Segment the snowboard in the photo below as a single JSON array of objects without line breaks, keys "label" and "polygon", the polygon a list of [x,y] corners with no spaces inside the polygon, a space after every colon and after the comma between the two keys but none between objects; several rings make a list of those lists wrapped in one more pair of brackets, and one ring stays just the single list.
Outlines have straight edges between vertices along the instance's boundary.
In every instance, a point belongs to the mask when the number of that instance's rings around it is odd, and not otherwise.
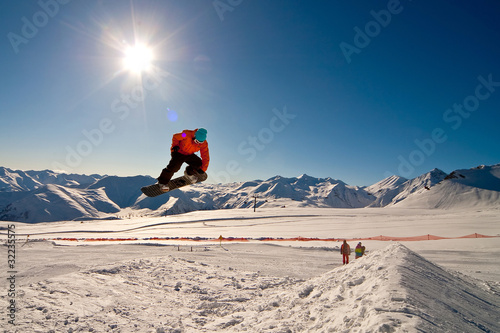
[{"label": "snowboard", "polygon": [[193,182],[187,177],[185,175],[171,180],[168,183],[169,191],[162,191],[159,186],[158,183],[147,186],[141,188],[141,190],[146,196],[151,197],[155,197],[160,195],[182,187],[200,182],[206,180],[208,176],[205,172],[201,173],[196,173],[193,175],[197,177],[197,180]]}]

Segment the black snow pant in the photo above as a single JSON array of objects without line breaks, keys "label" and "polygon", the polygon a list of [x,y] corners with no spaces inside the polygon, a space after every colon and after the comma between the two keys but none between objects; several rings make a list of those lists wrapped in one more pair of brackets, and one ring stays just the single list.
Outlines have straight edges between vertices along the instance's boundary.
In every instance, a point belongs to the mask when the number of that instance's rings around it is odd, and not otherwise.
[{"label": "black snow pant", "polygon": [[189,155],[185,155],[178,152],[172,152],[170,161],[166,168],[163,169],[160,176],[157,179],[160,184],[166,184],[170,181],[173,176],[175,172],[179,171],[183,163],[187,163],[186,171],[188,175],[193,175],[197,171],[201,169],[202,163],[201,158],[194,154]]}]

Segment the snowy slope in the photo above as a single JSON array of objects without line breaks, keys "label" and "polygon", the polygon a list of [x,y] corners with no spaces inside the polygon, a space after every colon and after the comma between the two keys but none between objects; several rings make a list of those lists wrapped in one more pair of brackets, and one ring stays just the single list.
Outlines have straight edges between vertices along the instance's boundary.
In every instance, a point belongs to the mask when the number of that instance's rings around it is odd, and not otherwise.
[{"label": "snowy slope", "polygon": [[376,193],[381,191],[395,189],[408,180],[408,179],[398,176],[395,175],[388,177],[372,185],[365,188],[366,191],[370,193]]},{"label": "snowy slope", "polygon": [[482,166],[470,169],[457,170],[453,172],[438,184],[429,190],[419,189],[409,196],[403,201],[397,204],[396,207],[433,208],[442,208],[446,209],[455,208],[483,208],[500,207],[500,164],[490,166]]},{"label": "snowy slope", "polygon": [[447,180],[462,184],[467,186],[494,191],[500,191],[500,164],[496,164],[498,165],[486,166],[482,165],[474,168],[457,170],[453,172],[445,178]]},{"label": "snowy slope", "polygon": [[39,182],[44,185],[50,185],[48,184],[59,185],[74,188],[85,188],[91,184],[105,176],[94,174],[90,175],[76,174],[70,174],[48,170],[36,171],[31,170],[26,172],[31,178]]},{"label": "snowy slope", "polygon": [[383,180],[365,188],[365,191],[373,195],[377,199],[370,205],[373,207],[382,207],[387,205],[391,203],[394,197],[401,192],[401,185],[408,181],[408,179],[399,176],[393,175]]},{"label": "snowy slope", "polygon": [[75,188],[83,188],[90,185],[103,176],[91,175],[69,174],[61,173],[48,170],[38,171],[28,171],[14,170],[0,166],[0,192],[25,191],[33,190],[43,185],[47,185],[52,184]]},{"label": "snowy slope", "polygon": [[[109,264],[93,265],[85,267],[62,267],[67,271],[42,280],[24,276],[34,282],[20,287],[16,302],[20,311],[16,319],[19,331],[116,332],[346,332],[500,332],[499,314],[500,296],[486,291],[432,263],[400,244],[393,244],[344,266],[334,268],[327,272],[305,280],[290,277],[286,272],[277,276],[262,275],[258,272],[241,270],[223,265],[207,263],[208,257],[200,254],[189,260],[167,255],[126,259]],[[222,264],[229,253],[212,247],[206,255],[217,256]],[[93,259],[96,253],[89,248],[80,254]],[[55,251],[36,244],[34,251]],[[0,306],[7,307],[7,297],[0,296]]]},{"label": "snowy slope", "polygon": [[107,176],[97,181],[88,187],[90,189],[94,189],[103,188],[109,198],[121,208],[124,208],[133,206],[137,200],[142,194],[140,188],[152,184],[157,181],[151,177],[147,176],[121,177],[115,176]]},{"label": "snowy slope", "polygon": [[428,190],[443,180],[447,175],[446,173],[438,169],[434,169],[420,176],[409,180],[395,176],[389,177],[382,181],[367,188],[367,190],[375,196],[376,200],[370,205],[373,207],[383,207],[393,205],[404,200],[413,193],[424,189]]},{"label": "snowy slope", "polygon": [[426,190],[430,190],[434,186],[444,180],[447,174],[442,171],[438,169],[434,169],[427,173],[413,179],[409,180],[403,184],[400,188],[400,193],[393,198],[391,203],[394,204],[404,200],[413,193],[420,191]]},{"label": "snowy slope", "polygon": [[0,167],[0,192],[4,192],[27,191],[33,189],[42,185],[37,181],[23,171],[15,171],[4,167]]},{"label": "snowy slope", "polygon": [[[10,193],[0,193],[0,220],[7,220],[33,223],[36,222],[48,222],[66,220],[94,218],[99,218],[106,214],[116,213],[121,209],[107,197],[103,189],[88,190],[69,188],[57,185],[43,185],[35,190],[26,192]],[[11,202],[6,203],[5,197],[11,198]]]}]

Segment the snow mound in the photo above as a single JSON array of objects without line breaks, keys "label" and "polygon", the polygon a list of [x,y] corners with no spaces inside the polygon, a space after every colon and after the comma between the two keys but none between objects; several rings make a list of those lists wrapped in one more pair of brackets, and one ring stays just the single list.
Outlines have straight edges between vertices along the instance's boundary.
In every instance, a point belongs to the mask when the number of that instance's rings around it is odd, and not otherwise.
[{"label": "snow mound", "polygon": [[437,332],[468,332],[499,331],[500,325],[493,309],[500,307],[500,298],[466,282],[435,265],[400,244],[394,244],[382,250],[377,251],[350,264],[333,270],[321,276],[311,279],[296,287],[292,292],[276,293],[261,308],[272,309],[259,315],[251,326],[264,330],[275,317],[281,319],[271,324],[281,331],[292,330],[322,332],[414,332],[418,331]]},{"label": "snow mound", "polygon": [[[188,260],[165,257],[126,261],[111,265],[91,267],[83,271],[62,275],[27,286],[19,294],[19,304],[24,310],[18,321],[18,328],[34,331],[54,331],[195,332],[244,331],[263,332],[499,332],[500,328],[497,315],[500,304],[500,298],[446,271],[399,244],[392,244],[386,248],[372,253],[347,265],[306,281],[285,277],[262,276],[258,273],[240,271]],[[7,301],[1,296],[0,305]]]}]

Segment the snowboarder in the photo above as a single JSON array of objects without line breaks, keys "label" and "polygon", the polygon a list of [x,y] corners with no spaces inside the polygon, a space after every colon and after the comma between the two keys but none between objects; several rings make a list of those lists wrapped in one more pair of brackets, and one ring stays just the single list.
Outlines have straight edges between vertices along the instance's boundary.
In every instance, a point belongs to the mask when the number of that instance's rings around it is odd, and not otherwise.
[{"label": "snowboarder", "polygon": [[[180,133],[173,134],[171,149],[171,159],[166,168],[162,170],[161,174],[157,179],[160,187],[162,191],[169,191],[168,183],[176,171],[177,172],[181,167],[184,162],[188,164],[184,173],[188,177],[192,177],[197,178],[193,174],[197,173],[201,174],[205,173],[208,168],[210,158],[209,153],[208,144],[206,140],[207,134],[207,130],[203,128],[192,130],[185,130]],[[194,154],[199,151],[201,158]]]},{"label": "snowboarder", "polygon": [[349,263],[350,246],[349,245],[346,241],[347,240],[344,240],[342,245],[340,249],[340,253],[342,254],[343,258],[343,263],[344,265]]},{"label": "snowboarder", "polygon": [[365,251],[365,246],[362,246],[362,244],[363,243],[359,242],[355,249],[355,258],[357,259],[363,256]]}]

